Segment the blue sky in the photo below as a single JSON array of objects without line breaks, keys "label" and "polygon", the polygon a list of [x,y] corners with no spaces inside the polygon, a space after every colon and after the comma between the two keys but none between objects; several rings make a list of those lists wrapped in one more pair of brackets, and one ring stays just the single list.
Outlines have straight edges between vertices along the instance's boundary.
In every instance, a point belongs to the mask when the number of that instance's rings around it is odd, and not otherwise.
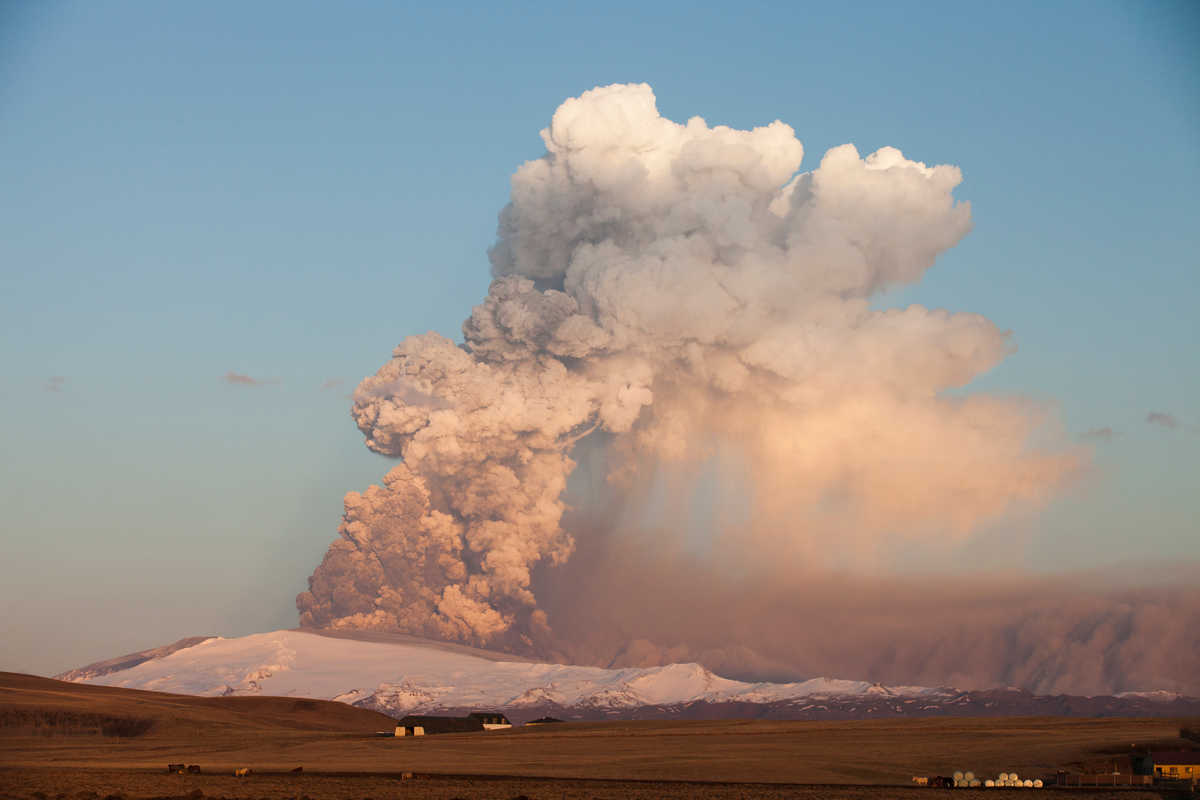
[{"label": "blue sky", "polygon": [[[828,147],[853,141],[862,153],[890,144],[916,160],[960,165],[966,178],[956,195],[972,203],[976,229],[919,283],[881,301],[981,312],[1012,332],[1020,351],[971,388],[1025,395],[1055,406],[1071,436],[1109,427],[1112,440],[1095,439],[1094,469],[1074,492],[1025,526],[1023,558],[1034,569],[1200,558],[1196,475],[1200,475],[1200,336],[1194,314],[1200,299],[1200,7],[1188,2],[821,4],[519,4],[483,8],[446,4],[30,2],[0,9],[0,421],[0,629],[3,668],[47,673],[196,633],[238,634],[295,624],[294,597],[336,533],[343,493],[378,480],[389,464],[366,450],[348,415],[347,393],[406,335],[433,329],[452,337],[489,283],[486,255],[514,168],[543,152],[538,133],[561,101],[602,83],[647,81],[666,117],[748,127],[781,119],[796,128],[811,169]],[[1147,423],[1149,412],[1170,414],[1177,427]],[[260,385],[228,383],[229,372],[252,376]]]}]

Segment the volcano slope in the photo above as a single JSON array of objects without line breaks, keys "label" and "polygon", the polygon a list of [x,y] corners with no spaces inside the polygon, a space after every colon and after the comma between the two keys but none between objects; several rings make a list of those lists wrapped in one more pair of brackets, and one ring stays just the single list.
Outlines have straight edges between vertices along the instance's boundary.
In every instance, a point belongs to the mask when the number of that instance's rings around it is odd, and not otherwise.
[{"label": "volcano slope", "polygon": [[[198,789],[210,797],[509,797],[524,794],[530,797],[725,797],[746,796],[875,798],[886,796],[885,786],[909,783],[910,776],[970,769],[982,774],[1014,769],[1033,776],[1062,767],[1108,764],[1127,753],[1130,745],[1180,748],[1178,720],[1016,718],[888,720],[850,722],[700,721],[573,723],[494,732],[401,739],[376,737],[374,731],[390,729],[393,720],[381,714],[328,701],[278,697],[202,698],[70,683],[0,672],[0,797],[118,792],[130,797],[183,796]],[[198,764],[205,774],[182,776],[165,774],[167,763]],[[239,767],[251,767],[256,773],[240,782],[231,775]]]}]

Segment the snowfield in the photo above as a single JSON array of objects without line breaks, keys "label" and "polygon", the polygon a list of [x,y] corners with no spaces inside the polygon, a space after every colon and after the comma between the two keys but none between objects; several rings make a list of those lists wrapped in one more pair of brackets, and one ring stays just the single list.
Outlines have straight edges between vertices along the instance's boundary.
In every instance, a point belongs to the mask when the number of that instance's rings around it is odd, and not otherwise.
[{"label": "snowfield", "polygon": [[283,630],[231,639],[215,638],[108,674],[71,673],[71,680],[118,687],[208,696],[260,694],[328,699],[376,708],[393,715],[460,708],[493,708],[514,709],[552,706],[596,710],[685,705],[696,702],[763,704],[833,697],[878,696],[899,697],[942,696],[948,690],[917,687],[884,687],[867,682],[819,678],[793,683],[748,683],[720,677],[694,662],[659,667],[614,669],[497,660],[423,644],[362,641],[291,630]]}]

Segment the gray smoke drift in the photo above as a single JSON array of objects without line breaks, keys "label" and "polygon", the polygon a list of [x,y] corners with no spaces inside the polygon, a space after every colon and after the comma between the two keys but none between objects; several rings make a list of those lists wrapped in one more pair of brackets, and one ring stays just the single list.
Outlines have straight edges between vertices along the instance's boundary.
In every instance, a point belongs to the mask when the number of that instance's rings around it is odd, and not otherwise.
[{"label": "gray smoke drift", "polygon": [[[341,533],[297,600],[304,626],[391,629],[484,645],[601,661],[624,653],[587,644],[589,630],[559,625],[562,617],[631,641],[637,631],[603,622],[604,593],[575,592],[554,575],[586,579],[590,566],[571,554],[601,548],[608,591],[621,593],[621,578],[655,562],[663,541],[682,536],[699,477],[723,453],[744,490],[742,508],[711,526],[692,575],[734,595],[751,591],[733,579],[771,565],[773,592],[801,586],[813,573],[854,564],[876,570],[905,545],[948,548],[1014,510],[1037,508],[1078,470],[1086,455],[1052,441],[1040,410],[1021,400],[946,394],[994,366],[1012,350],[1006,334],[980,315],[924,309],[873,310],[871,299],[890,287],[915,281],[970,229],[970,208],[951,196],[962,177],[956,166],[925,166],[888,147],[862,158],[851,144],[829,150],[816,170],[798,174],[803,150],[790,127],[778,121],[749,132],[709,126],[699,117],[680,125],[660,117],[648,85],[613,85],[564,102],[542,135],[547,153],[517,170],[490,257],[495,281],[464,325],[461,346],[435,333],[409,337],[354,394],[353,415],[371,450],[401,460],[380,485],[347,495]],[[572,459],[588,448],[604,451],[603,489],[573,497],[575,529],[563,525]],[[653,607],[662,599],[651,583],[621,600]],[[589,502],[626,509],[623,515],[588,513]],[[674,526],[647,520],[674,508]]]},{"label": "gray smoke drift", "polygon": [[[846,676],[893,685],[947,685],[963,688],[1016,686],[1040,693],[1104,694],[1123,691],[1168,690],[1200,697],[1200,589],[1191,578],[1195,569],[1131,563],[1118,570],[1048,575],[945,571],[912,575],[861,575],[801,570],[787,564],[714,569],[707,558],[672,545],[633,558],[621,531],[589,535],[578,525],[579,552],[566,566],[540,574],[535,586],[557,631],[587,631],[586,636],[560,636],[549,654],[567,662],[627,666],[650,666],[696,660],[718,673],[745,679],[783,681],[815,676]],[[1130,582],[1141,573],[1156,576],[1154,586]]]}]

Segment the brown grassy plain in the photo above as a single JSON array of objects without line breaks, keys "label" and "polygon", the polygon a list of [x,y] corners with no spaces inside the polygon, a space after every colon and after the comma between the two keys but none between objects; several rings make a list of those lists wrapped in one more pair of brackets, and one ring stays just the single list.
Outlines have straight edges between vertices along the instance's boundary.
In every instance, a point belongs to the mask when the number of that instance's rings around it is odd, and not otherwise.
[{"label": "brown grassy plain", "polygon": [[[1178,747],[1179,720],[1109,719],[994,719],[956,718],[846,722],[727,721],[573,723],[496,732],[399,739],[374,737],[373,731],[391,728],[392,721],[383,715],[330,702],[289,698],[200,698],[65,683],[0,672],[0,797],[78,796],[81,791],[137,797],[183,796],[199,788],[208,797],[415,798],[530,798],[743,797],[848,798],[923,797],[932,791],[904,786],[914,774],[947,774],[962,768],[989,775],[1011,769],[1032,776],[1083,764],[1096,769],[1126,754],[1131,746]],[[204,776],[165,775],[167,762],[200,764]],[[252,767],[256,774],[240,781],[231,776],[237,767]],[[996,799],[1029,794],[990,790],[980,795]],[[1071,791],[1071,797],[1102,797],[1111,793]],[[1152,794],[1117,792],[1125,800]],[[301,776],[288,772],[302,765]]]}]

